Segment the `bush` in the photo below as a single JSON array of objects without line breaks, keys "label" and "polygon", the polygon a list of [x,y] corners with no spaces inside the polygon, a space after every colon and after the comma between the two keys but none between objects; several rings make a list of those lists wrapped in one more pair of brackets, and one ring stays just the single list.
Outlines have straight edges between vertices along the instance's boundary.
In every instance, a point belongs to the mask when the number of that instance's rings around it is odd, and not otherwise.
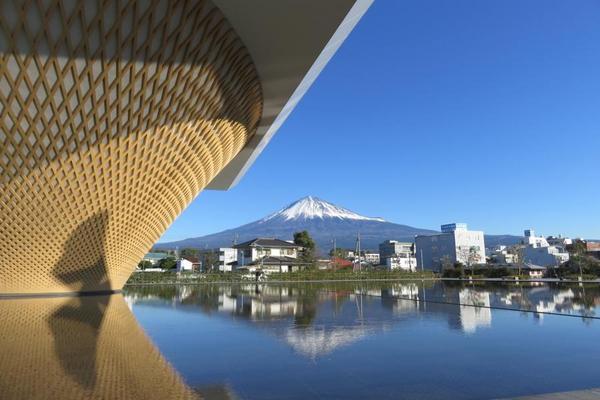
[{"label": "bush", "polygon": [[588,255],[573,255],[570,260],[564,263],[556,269],[557,274],[563,278],[568,276],[584,274],[584,275],[593,276],[596,278],[600,276],[600,260]]}]

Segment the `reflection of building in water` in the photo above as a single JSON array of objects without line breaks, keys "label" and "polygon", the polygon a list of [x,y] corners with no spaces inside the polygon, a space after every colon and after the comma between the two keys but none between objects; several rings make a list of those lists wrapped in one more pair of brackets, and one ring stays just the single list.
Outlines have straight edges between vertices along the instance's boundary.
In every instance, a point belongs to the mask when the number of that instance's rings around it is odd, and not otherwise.
[{"label": "reflection of building in water", "polygon": [[405,283],[401,284],[394,284],[389,288],[381,289],[382,304],[386,306],[391,306],[395,313],[399,313],[414,312],[418,310],[419,305],[418,301],[420,298],[419,293],[420,289],[419,286],[413,283]]},{"label": "reflection of building in water", "polygon": [[[425,318],[438,321],[446,321],[449,328],[473,334],[483,327],[490,327],[492,322],[492,307],[521,309],[541,312],[540,306],[552,307],[563,312],[569,312],[581,306],[574,305],[584,297],[576,288],[570,289],[563,294],[554,287],[545,284],[533,287],[509,285],[464,286],[460,282],[453,285],[428,282],[397,282],[378,285],[368,284],[294,285],[256,284],[216,285],[196,286],[183,297],[174,291],[162,299],[147,292],[145,299],[132,290],[128,296],[147,305],[174,307],[186,312],[206,312],[221,318],[233,318],[274,336],[289,346],[297,353],[313,359],[318,358],[370,336],[382,333],[393,327],[399,329]],[[597,289],[587,291],[587,302],[599,298]],[[175,296],[179,301],[172,301]]]},{"label": "reflection of building in water", "polygon": [[62,398],[101,399],[187,399],[198,398],[197,394],[189,388],[185,384],[150,341],[138,324],[121,295],[72,298],[37,298],[0,300],[0,392],[5,399],[39,399]]},{"label": "reflection of building in water", "polygon": [[571,288],[560,290],[547,285],[542,285],[526,290],[513,289],[499,297],[499,305],[505,307],[516,308],[540,313],[537,317],[542,318],[544,313],[576,314],[586,316],[591,316],[595,315],[595,306],[599,299],[597,289],[587,290],[587,294],[583,287],[575,289]]},{"label": "reflection of building in water", "polygon": [[491,325],[492,318],[490,306],[490,293],[485,291],[477,291],[466,288],[459,291],[460,313],[460,319],[463,331],[467,333],[472,333],[481,327],[490,327]]},{"label": "reflection of building in water", "polygon": [[569,290],[560,291],[552,295],[552,299],[548,301],[540,301],[536,306],[536,311],[548,313],[554,312],[565,313],[573,313],[586,314],[586,306],[574,302],[575,294],[572,289],[567,289]]},{"label": "reflection of building in water", "polygon": [[251,285],[244,285],[245,290],[233,291],[231,286],[219,291],[218,298],[218,311],[231,313],[248,316],[254,319],[265,319],[296,315],[299,310],[299,305],[296,297],[290,294],[288,288],[279,286]]}]

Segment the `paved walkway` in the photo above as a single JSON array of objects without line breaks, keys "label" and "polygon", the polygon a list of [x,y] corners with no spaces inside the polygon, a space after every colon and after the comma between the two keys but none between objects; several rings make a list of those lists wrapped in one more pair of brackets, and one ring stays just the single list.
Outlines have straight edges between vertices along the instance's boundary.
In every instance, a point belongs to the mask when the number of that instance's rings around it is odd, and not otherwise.
[{"label": "paved walkway", "polygon": [[594,388],[592,389],[585,390],[566,392],[562,392],[520,397],[512,398],[510,400],[600,400],[600,388]]}]

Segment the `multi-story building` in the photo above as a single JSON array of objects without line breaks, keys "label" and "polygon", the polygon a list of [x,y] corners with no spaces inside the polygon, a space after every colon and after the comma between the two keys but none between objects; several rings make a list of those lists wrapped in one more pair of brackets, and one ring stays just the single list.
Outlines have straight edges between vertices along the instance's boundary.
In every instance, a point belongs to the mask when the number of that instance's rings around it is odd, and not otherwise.
[{"label": "multi-story building", "polygon": [[363,253],[364,261],[370,264],[375,265],[379,265],[380,263],[380,254],[375,252],[369,252],[367,251]]},{"label": "multi-story building", "polygon": [[569,254],[566,249],[563,241],[552,240],[553,243],[557,243],[557,245],[550,245],[547,239],[542,236],[535,236],[535,232],[531,229],[526,229],[524,233],[523,243],[524,247],[522,251],[523,262],[529,264],[536,266],[548,267],[557,266],[569,260]]},{"label": "multi-story building", "polygon": [[230,272],[234,270],[237,259],[237,249],[230,247],[223,247],[219,248],[205,249],[199,251],[198,256],[201,266],[201,270],[204,272],[215,271],[226,272]]},{"label": "multi-story building", "polygon": [[219,271],[224,272],[233,272],[234,265],[237,261],[237,249],[227,247],[229,248],[218,248],[219,262]]},{"label": "multi-story building", "polygon": [[237,251],[237,262],[236,269],[244,269],[252,271],[260,269],[267,273],[272,272],[290,272],[298,269],[304,265],[298,258],[299,252],[302,248],[290,241],[286,241],[274,238],[258,238],[233,246]]},{"label": "multi-story building", "polygon": [[536,236],[534,229],[525,229],[524,232],[524,237],[521,243],[526,246],[534,248],[544,247],[548,247],[549,244],[545,237],[541,236]]},{"label": "multi-story building", "polygon": [[401,254],[414,254],[414,243],[408,242],[402,242],[394,240],[387,240],[379,244],[379,253],[382,261],[386,258]]},{"label": "multi-story building", "polygon": [[504,245],[499,245],[492,249],[490,256],[492,262],[496,264],[511,264],[517,261],[517,254],[506,246]]},{"label": "multi-story building", "polygon": [[408,242],[402,242],[394,240],[387,240],[379,244],[380,264],[385,265],[389,269],[396,269],[398,268],[408,270],[414,270],[416,267],[416,260],[414,260],[414,243]]},{"label": "multi-story building", "polygon": [[429,269],[436,271],[440,271],[445,264],[451,265],[457,262],[467,265],[485,263],[485,250],[484,233],[481,231],[469,231],[466,224],[462,223],[454,223],[441,226],[441,233],[433,235],[420,235],[415,238],[416,254],[418,268]]},{"label": "multi-story building", "polygon": [[15,0],[1,2],[0,23],[0,203],[1,293],[104,292],[121,289],[140,260],[176,218],[204,188],[227,190],[247,171],[361,17],[373,0],[319,0],[262,2],[213,0],[175,1],[41,1]]}]

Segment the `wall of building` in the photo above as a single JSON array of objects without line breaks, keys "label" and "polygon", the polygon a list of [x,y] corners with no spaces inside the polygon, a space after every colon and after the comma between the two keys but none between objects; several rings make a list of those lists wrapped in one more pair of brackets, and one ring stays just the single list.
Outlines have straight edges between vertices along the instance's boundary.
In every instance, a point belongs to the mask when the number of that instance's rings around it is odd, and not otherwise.
[{"label": "wall of building", "polygon": [[177,271],[181,272],[186,271],[193,271],[193,264],[191,261],[184,259],[180,259],[178,260],[177,261]]},{"label": "wall of building", "polygon": [[234,268],[231,264],[237,261],[237,255],[238,253],[236,249],[232,248],[218,248],[219,260],[219,270],[222,272],[231,272]]},{"label": "wall of building", "polygon": [[454,233],[454,239],[456,247],[456,261],[460,262],[466,265],[486,263],[485,250],[484,233],[481,231],[457,230]]},{"label": "wall of building", "polygon": [[419,269],[424,269],[428,270],[441,271],[443,258],[447,257],[449,263],[453,263],[456,262],[456,249],[453,234],[437,234],[439,235],[423,236],[417,236],[415,240],[416,256]]},{"label": "wall of building", "polygon": [[399,269],[409,271],[416,271],[417,267],[417,259],[414,257],[400,257],[394,256],[396,257],[389,257],[385,259],[385,264],[388,270],[397,270]]},{"label": "wall of building", "polygon": [[568,253],[560,253],[557,248],[553,246],[545,247],[534,247],[528,246],[523,249],[523,254],[524,262],[544,267],[552,266],[556,266],[565,261],[569,260]]},{"label": "wall of building", "polygon": [[[484,233],[481,231],[468,231],[465,224],[456,224],[457,229],[450,232],[427,236],[417,236],[415,240],[416,256],[419,269],[423,268],[441,272],[445,260],[450,264],[458,262],[468,265],[480,263],[485,263],[485,250]],[[454,224],[444,225],[446,231],[451,229]]]},{"label": "wall of building", "polygon": [[382,261],[383,259],[399,254],[405,254],[413,252],[413,243],[407,242],[401,242],[389,240],[379,244],[379,253]]}]

